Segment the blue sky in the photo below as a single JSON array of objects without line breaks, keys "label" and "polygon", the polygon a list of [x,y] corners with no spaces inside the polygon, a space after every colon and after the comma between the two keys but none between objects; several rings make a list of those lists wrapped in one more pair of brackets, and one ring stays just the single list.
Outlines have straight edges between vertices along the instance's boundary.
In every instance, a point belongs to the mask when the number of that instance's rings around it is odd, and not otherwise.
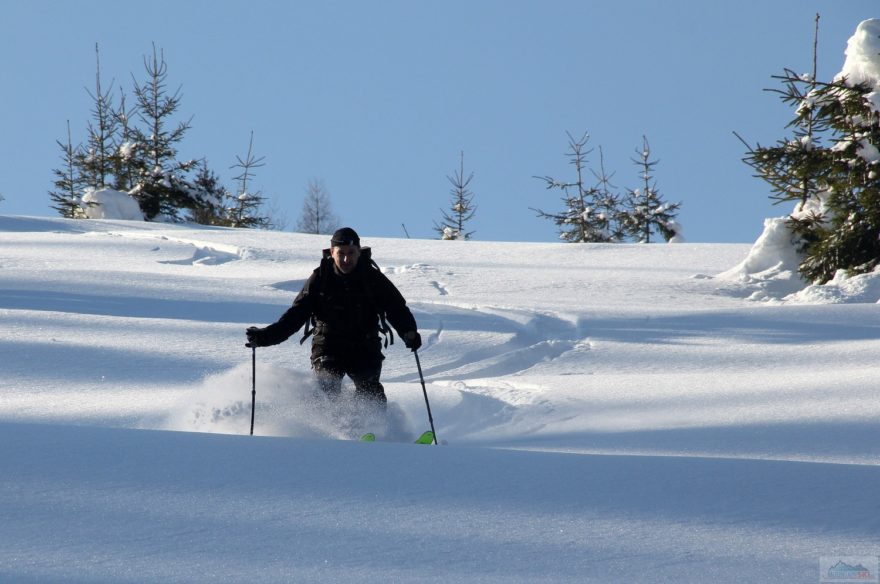
[{"label": "blue sky", "polygon": [[192,127],[180,149],[180,157],[205,157],[231,188],[235,156],[244,155],[251,130],[257,156],[266,156],[255,185],[272,198],[293,229],[309,179],[323,180],[339,218],[366,236],[393,236],[436,237],[432,228],[450,204],[448,176],[457,168],[462,150],[478,210],[470,226],[478,240],[557,241],[556,227],[529,209],[560,210],[558,196],[534,176],[572,177],[565,132],[591,134],[591,166],[597,166],[599,145],[618,188],[638,187],[637,169],[630,160],[646,135],[656,156],[656,182],[665,199],[683,203],[679,217],[688,242],[754,242],[766,217],[784,214],[788,209],[770,204],[766,187],[741,160],[744,148],[731,132],[736,131],[752,142],[771,143],[783,136],[792,112],[765,88],[779,87],[771,77],[787,67],[803,73],[811,69],[814,16],[820,12],[819,78],[830,78],[842,68],[846,43],[861,20],[880,16],[876,0],[745,0],[740,2],[508,0],[262,2],[258,1],[58,2],[13,0],[1,8],[6,26],[0,41],[2,87],[0,181],[1,214],[53,215],[47,194],[60,161],[56,139],[64,139],[69,119],[75,142],[83,141],[91,103],[85,89],[94,87],[96,41],[100,45],[103,81],[132,94],[132,76],[143,80],[143,59],[154,43],[165,52],[171,89],[182,86],[181,121],[192,116]]}]

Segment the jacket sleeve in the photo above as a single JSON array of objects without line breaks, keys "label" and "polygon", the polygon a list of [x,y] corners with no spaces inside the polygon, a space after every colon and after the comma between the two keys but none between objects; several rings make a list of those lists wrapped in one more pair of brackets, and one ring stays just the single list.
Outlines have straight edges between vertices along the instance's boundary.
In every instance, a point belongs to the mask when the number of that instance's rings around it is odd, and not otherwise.
[{"label": "jacket sleeve", "polygon": [[381,308],[385,311],[388,321],[401,338],[408,332],[413,331],[417,331],[417,323],[403,296],[391,281],[383,274],[378,271],[374,273],[377,280],[378,289],[382,291],[380,295]]},{"label": "jacket sleeve", "polygon": [[318,270],[315,270],[306,282],[289,309],[275,322],[262,330],[262,337],[265,345],[275,345],[285,341],[303,327],[312,314],[313,308],[313,299],[317,292]]}]

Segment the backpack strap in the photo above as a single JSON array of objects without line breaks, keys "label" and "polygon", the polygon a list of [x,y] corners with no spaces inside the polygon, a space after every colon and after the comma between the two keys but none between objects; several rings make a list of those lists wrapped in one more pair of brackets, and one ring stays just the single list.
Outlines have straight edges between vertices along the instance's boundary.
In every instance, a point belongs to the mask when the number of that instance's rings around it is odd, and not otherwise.
[{"label": "backpack strap", "polygon": [[314,315],[310,315],[306,321],[304,325],[304,333],[300,341],[300,345],[304,344],[307,339],[312,335],[316,327],[316,323]]},{"label": "backpack strap", "polygon": [[[332,261],[329,248],[322,251],[322,259],[317,269],[318,275],[316,281],[319,282],[320,289],[316,291],[319,297],[323,293],[322,290],[326,288],[326,281],[330,275],[327,264]],[[317,321],[315,317],[314,310],[308,317],[304,325],[304,333],[300,341],[300,345],[304,344],[307,339],[313,334],[317,326]]]},{"label": "backpack strap", "polygon": [[[380,322],[379,332],[384,336],[384,348],[394,344],[394,336],[392,328],[388,324],[385,311],[377,308],[377,312]],[[368,246],[366,249],[366,258],[369,262],[371,268],[381,273],[381,267],[371,258],[371,251]],[[374,308],[376,308],[373,291],[367,282],[364,291]]]},{"label": "backpack strap", "polygon": [[385,313],[386,312],[382,311],[378,313],[380,321],[380,325],[379,332],[383,334],[384,340],[384,347],[387,349],[389,345],[394,345],[394,335],[392,329],[387,322]]}]

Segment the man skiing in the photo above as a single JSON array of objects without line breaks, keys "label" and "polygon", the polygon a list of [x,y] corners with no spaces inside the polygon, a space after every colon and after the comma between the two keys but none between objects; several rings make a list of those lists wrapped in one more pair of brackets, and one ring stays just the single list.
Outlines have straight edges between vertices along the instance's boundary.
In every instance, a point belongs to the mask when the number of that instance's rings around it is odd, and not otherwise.
[{"label": "man skiing", "polygon": [[342,379],[346,374],[354,382],[356,395],[384,405],[387,400],[380,378],[383,358],[381,332],[393,337],[385,319],[397,331],[407,348],[415,351],[421,347],[421,338],[414,318],[403,297],[394,285],[371,261],[370,247],[361,248],[359,236],[353,229],[345,227],[332,234],[330,250],[324,250],[324,257],[307,281],[289,309],[274,323],[264,328],[250,327],[246,332],[249,346],[271,346],[285,341],[305,325],[306,337],[312,335],[311,363],[319,385],[329,396],[336,397],[340,394]]}]

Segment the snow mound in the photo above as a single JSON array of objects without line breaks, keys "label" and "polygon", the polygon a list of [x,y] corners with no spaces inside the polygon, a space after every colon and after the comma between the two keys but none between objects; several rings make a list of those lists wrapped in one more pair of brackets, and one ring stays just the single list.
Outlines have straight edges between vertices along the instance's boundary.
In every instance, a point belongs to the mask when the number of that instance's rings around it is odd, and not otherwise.
[{"label": "snow mound", "polygon": [[806,283],[799,275],[798,268],[801,260],[793,240],[793,235],[786,223],[788,217],[765,218],[764,230],[753,246],[746,258],[739,264],[716,276],[717,279],[739,283],[754,291],[749,298],[755,300],[779,299],[802,289]]},{"label": "snow mound", "polygon": [[796,250],[796,244],[793,240],[794,236],[786,225],[787,217],[765,219],[764,230],[744,260],[734,267],[716,276],[718,280],[731,282],[742,286],[750,293],[749,299],[759,301],[776,301],[795,304],[880,303],[880,271],[850,277],[841,269],[830,282],[810,285],[801,278],[798,272],[800,257]]},{"label": "snow mound", "polygon": [[880,19],[868,19],[860,23],[852,37],[847,42],[846,59],[843,67],[837,78],[845,77],[852,84],[867,83],[874,85],[880,82]]},{"label": "snow mound", "polygon": [[144,217],[139,205],[129,194],[111,189],[100,189],[87,192],[82,199],[84,215],[90,219],[105,219],[120,220],[143,221]]},{"label": "snow mound", "polygon": [[871,273],[858,275],[851,277],[847,276],[844,270],[839,270],[833,279],[824,284],[809,286],[803,290],[785,297],[785,301],[797,304],[832,304],[855,303],[880,303],[880,273],[876,270]]},{"label": "snow mound", "polygon": [[844,66],[835,79],[846,78],[848,84],[855,85],[864,83],[875,89],[865,97],[876,111],[880,111],[880,19],[870,19],[861,22],[853,35],[848,41]]},{"label": "snow mound", "polygon": [[669,221],[666,226],[674,232],[674,234],[668,241],[668,243],[687,243],[687,241],[683,234],[683,227],[676,221]]}]

